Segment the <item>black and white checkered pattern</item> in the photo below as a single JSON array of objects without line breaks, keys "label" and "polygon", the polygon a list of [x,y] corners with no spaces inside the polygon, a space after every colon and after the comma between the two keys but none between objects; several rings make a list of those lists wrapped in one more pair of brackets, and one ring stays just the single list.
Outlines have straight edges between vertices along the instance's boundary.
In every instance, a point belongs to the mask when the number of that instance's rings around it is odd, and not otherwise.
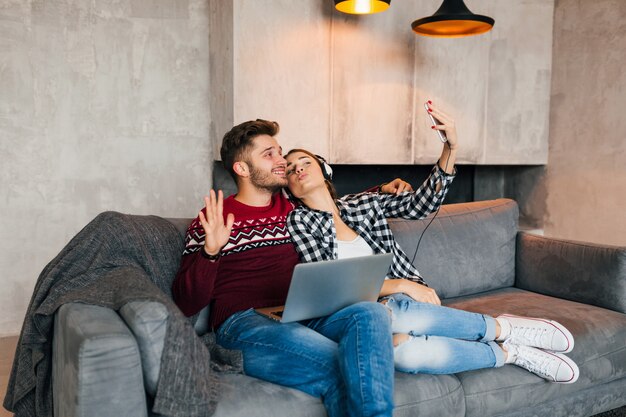
[{"label": "black and white checkered pattern", "polygon": [[[388,278],[406,278],[425,285],[424,280],[394,238],[386,219],[390,217],[399,217],[407,219],[420,219],[437,210],[442,203],[454,178],[435,166],[426,180],[417,191],[404,193],[400,196],[376,193],[363,193],[344,196],[336,202],[343,221],[366,241],[375,253],[393,253],[394,257],[388,273]],[[303,262],[337,259],[338,247],[332,213],[311,209],[305,206],[298,206],[287,216],[287,225],[295,246]],[[436,192],[436,184],[441,181],[441,190]]]}]

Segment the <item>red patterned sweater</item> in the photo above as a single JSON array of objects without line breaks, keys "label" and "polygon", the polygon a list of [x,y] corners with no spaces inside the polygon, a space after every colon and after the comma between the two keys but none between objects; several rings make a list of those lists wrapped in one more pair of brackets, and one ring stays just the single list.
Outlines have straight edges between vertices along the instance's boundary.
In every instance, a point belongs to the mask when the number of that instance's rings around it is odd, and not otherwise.
[{"label": "red patterned sweater", "polygon": [[273,195],[270,205],[265,207],[253,207],[237,202],[232,195],[224,200],[224,218],[229,213],[235,214],[235,220],[229,241],[222,249],[220,258],[216,261],[211,261],[203,256],[204,232],[198,217],[193,221],[187,231],[184,250],[181,265],[172,287],[174,300],[185,315],[191,316],[210,303],[210,322],[213,329],[217,329],[228,317],[236,312],[248,309],[280,305],[284,304],[292,275],[293,269],[299,260],[286,226],[286,217],[295,206],[280,192]]}]

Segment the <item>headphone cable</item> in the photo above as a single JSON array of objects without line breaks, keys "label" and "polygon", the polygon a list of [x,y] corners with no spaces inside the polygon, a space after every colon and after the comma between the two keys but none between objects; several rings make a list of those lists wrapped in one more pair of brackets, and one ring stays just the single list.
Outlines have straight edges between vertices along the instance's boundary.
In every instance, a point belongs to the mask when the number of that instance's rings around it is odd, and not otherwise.
[{"label": "headphone cable", "polygon": [[[421,241],[426,231],[432,223],[436,217],[439,212],[442,205],[443,205],[443,200],[442,202],[436,210],[434,215],[424,229],[421,234],[419,239],[413,256],[410,263],[414,265],[415,258],[417,254]],[[444,171],[447,175],[447,172],[448,164],[451,152],[447,152],[449,153],[448,154],[445,165]],[[447,146],[449,150],[450,151],[450,146],[448,142],[445,142],[445,146]],[[439,169],[440,169],[439,162],[440,161],[437,162],[438,168]],[[442,186],[443,188],[443,184],[442,182]]]}]

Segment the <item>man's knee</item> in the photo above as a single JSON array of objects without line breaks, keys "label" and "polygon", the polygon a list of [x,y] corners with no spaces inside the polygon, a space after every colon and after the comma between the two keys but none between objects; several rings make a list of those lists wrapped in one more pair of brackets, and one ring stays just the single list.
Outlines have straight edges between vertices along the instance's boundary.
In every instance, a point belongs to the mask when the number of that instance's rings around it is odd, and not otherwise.
[{"label": "man's knee", "polygon": [[385,306],[377,302],[361,302],[354,305],[354,315],[360,319],[383,324],[390,324],[391,320],[388,308]]}]

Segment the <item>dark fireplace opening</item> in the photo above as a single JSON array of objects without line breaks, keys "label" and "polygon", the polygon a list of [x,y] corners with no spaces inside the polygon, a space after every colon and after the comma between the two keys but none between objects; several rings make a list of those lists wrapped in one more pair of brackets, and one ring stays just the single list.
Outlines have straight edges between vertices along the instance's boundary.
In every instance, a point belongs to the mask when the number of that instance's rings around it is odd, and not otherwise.
[{"label": "dark fireplace opening", "polygon": [[[446,197],[444,204],[448,204],[504,198],[516,199],[520,208],[520,229],[543,229],[543,214],[545,210],[545,191],[542,185],[542,178],[545,173],[545,166],[531,165],[456,165],[457,173]],[[333,181],[339,195],[360,192],[398,177],[408,182],[415,188],[419,187],[429,175],[433,165],[354,165],[332,164],[333,172]],[[222,189],[226,195],[236,193],[235,183],[219,161],[214,161],[213,182],[215,189]]]}]

